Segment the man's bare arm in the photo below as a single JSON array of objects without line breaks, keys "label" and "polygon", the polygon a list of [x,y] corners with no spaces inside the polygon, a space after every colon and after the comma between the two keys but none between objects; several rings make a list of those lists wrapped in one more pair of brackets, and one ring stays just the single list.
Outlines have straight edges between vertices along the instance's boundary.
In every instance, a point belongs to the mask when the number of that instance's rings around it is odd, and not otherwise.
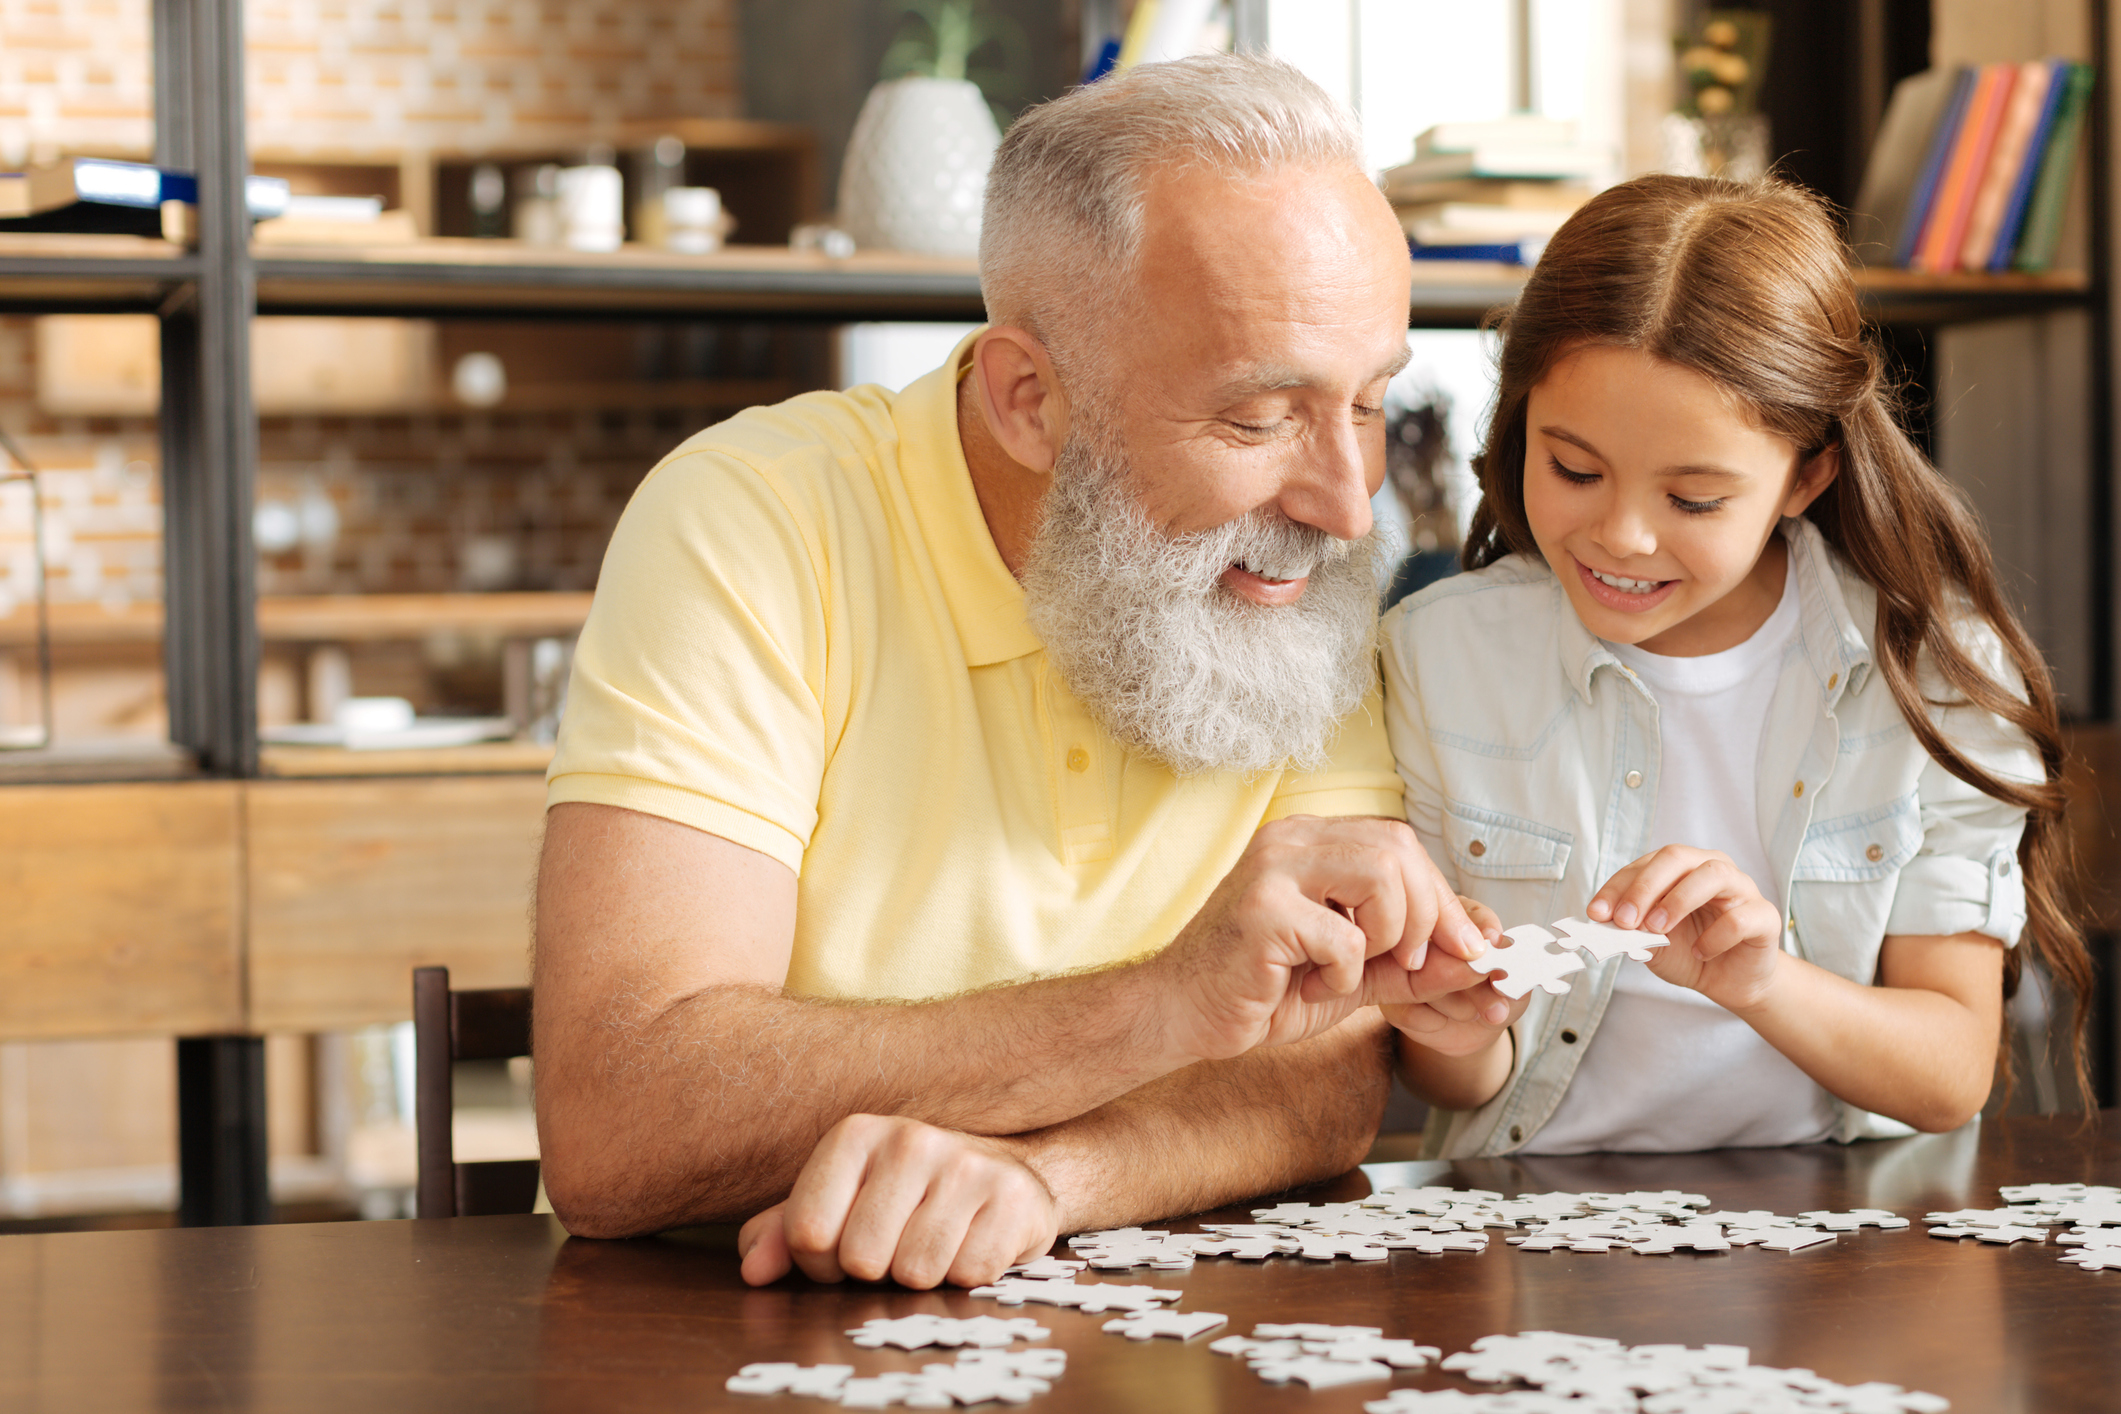
[{"label": "man's bare arm", "polygon": [[1360,1161],[1374,1138],[1389,1090],[1390,1028],[1378,1013],[1365,1010],[1324,1035],[1289,1046],[1195,1066],[1160,1079],[1087,1114],[1033,1134],[1004,1138],[967,1135],[900,1119],[856,1115],[836,1126],[812,1157],[789,1200],[747,1222],[739,1242],[747,1282],[774,1281],[796,1266],[817,1280],[891,1278],[922,1289],[946,1280],[966,1287],[992,1281],[1006,1265],[1045,1251],[1058,1233],[1135,1224],[1190,1213],[1342,1173]]},{"label": "man's bare arm", "polygon": [[781,995],[794,936],[795,877],[772,859],[682,825],[611,807],[562,804],[550,813],[539,887],[536,987],[539,1121],[548,1193],[573,1232],[610,1237],[750,1214],[788,1194],[819,1139],[850,1113],[884,1114],[982,1135],[1040,1130],[1087,1112],[1182,1066],[1317,1035],[1371,1000],[1411,1000],[1416,982],[1435,993],[1470,986],[1479,976],[1438,948],[1413,980],[1397,961],[1433,932],[1477,953],[1480,937],[1441,884],[1404,876],[1427,862],[1404,828],[1374,821],[1286,821],[1268,829],[1182,939],[1151,962],[915,1004],[812,1002]]}]

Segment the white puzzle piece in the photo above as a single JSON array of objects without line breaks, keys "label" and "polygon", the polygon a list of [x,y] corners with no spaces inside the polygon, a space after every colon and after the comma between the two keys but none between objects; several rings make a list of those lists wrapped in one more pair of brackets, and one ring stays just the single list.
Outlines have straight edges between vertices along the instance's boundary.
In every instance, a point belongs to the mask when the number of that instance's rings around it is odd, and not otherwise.
[{"label": "white puzzle piece", "polygon": [[1049,1337],[1051,1332],[1031,1317],[999,1318],[988,1316],[953,1318],[923,1313],[895,1319],[878,1318],[865,1322],[862,1327],[846,1332],[855,1345],[873,1349],[889,1346],[909,1351],[930,1346],[1001,1348],[1020,1340],[1039,1340]]},{"label": "white puzzle piece", "polygon": [[817,1398],[837,1398],[840,1388],[853,1373],[853,1367],[848,1365],[823,1365],[806,1367],[791,1363],[753,1363],[745,1366],[725,1383],[725,1389],[735,1393],[767,1395],[787,1393]]},{"label": "white puzzle piece", "polygon": [[1670,941],[1665,935],[1644,931],[1625,929],[1579,917],[1571,917],[1556,922],[1552,927],[1561,935],[1560,946],[1581,950],[1595,962],[1602,962],[1612,957],[1624,955],[1637,961],[1648,962],[1654,950],[1668,946]]},{"label": "white puzzle piece", "polygon": [[2019,1226],[1959,1225],[1944,1225],[1929,1228],[1929,1236],[1952,1239],[1974,1238],[1987,1243],[2010,1244],[2021,1241],[2045,1242],[2047,1234],[2045,1228]]},{"label": "white puzzle piece", "polygon": [[1807,1211],[1797,1215],[1801,1222],[1830,1231],[1854,1231],[1864,1226],[1875,1226],[1882,1229],[1895,1230],[1910,1227],[1911,1221],[1887,1210],[1868,1208],[1839,1212],[1824,1210]]},{"label": "white puzzle piece", "polygon": [[1219,1313],[1207,1312],[1180,1313],[1167,1310],[1151,1310],[1108,1321],[1103,1328],[1107,1333],[1120,1334],[1131,1340],[1147,1340],[1158,1337],[1172,1338],[1183,1342],[1227,1324],[1227,1317]]},{"label": "white puzzle piece", "polygon": [[1392,1367],[1373,1361],[1343,1361],[1306,1354],[1292,1359],[1261,1361],[1252,1366],[1263,1381],[1278,1384],[1296,1382],[1315,1390],[1331,1388],[1346,1384],[1389,1379],[1393,1373]]},{"label": "white puzzle piece", "polygon": [[1184,1293],[1177,1289],[1110,1283],[1084,1283],[1003,1278],[993,1285],[973,1288],[969,1294],[974,1297],[992,1299],[1004,1305],[1021,1305],[1028,1302],[1074,1308],[1088,1314],[1097,1314],[1107,1311],[1138,1311],[1157,1308],[1161,1303],[1178,1301]]},{"label": "white puzzle piece", "polygon": [[1571,987],[1562,979],[1585,968],[1581,955],[1553,947],[1555,935],[1536,925],[1525,925],[1504,931],[1505,944],[1495,946],[1465,965],[1489,976],[1497,992],[1512,999],[1525,997],[1535,986],[1553,995],[1566,995]]}]

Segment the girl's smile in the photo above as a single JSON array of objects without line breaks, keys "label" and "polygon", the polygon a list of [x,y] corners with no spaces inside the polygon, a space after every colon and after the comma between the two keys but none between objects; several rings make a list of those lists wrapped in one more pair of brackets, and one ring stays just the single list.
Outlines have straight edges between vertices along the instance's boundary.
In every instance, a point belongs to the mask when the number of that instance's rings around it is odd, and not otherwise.
[{"label": "girl's smile", "polygon": [[1787,550],[1774,531],[1782,516],[1800,514],[1831,482],[1839,464],[1831,452],[1806,460],[1795,444],[1748,419],[1746,408],[1702,374],[1633,349],[1587,344],[1562,357],[1532,389],[1527,404],[1524,505],[1532,535],[1587,629],[1609,642],[1632,644],[1672,657],[1720,652],[1745,641],[1765,622],[1781,595]]}]

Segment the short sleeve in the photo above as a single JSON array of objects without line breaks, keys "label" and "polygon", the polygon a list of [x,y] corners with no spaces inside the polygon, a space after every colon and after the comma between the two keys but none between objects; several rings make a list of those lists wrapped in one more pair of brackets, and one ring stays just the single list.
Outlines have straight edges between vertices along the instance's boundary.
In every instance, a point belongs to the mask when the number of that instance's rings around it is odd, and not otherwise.
[{"label": "short sleeve", "polygon": [[1375,683],[1360,705],[1343,722],[1329,754],[1329,762],[1321,772],[1286,774],[1271,798],[1262,823],[1295,815],[1403,818],[1404,811],[1385,731],[1379,692]]},{"label": "short sleeve", "polygon": [[[2026,918],[2025,892],[2017,854],[2027,810],[1996,799],[1963,782],[1932,759],[1926,762],[1917,783],[1922,843],[1915,857],[1901,871],[1887,925],[1888,935],[1945,936],[1976,931],[2010,946],[2019,940]],[[2007,780],[2034,784],[2045,779],[2043,763],[2032,741],[2021,730],[1990,713],[1968,706],[1934,709],[1937,727],[1963,754],[1986,771]],[[1992,675],[2017,685],[1996,635],[1985,626],[1969,630],[1969,648]],[[1922,684],[1927,698],[1949,700],[1957,694],[1927,673]]]},{"label": "short sleeve", "polygon": [[614,805],[674,820],[757,850],[798,871],[815,823],[826,755],[823,686],[827,625],[813,539],[765,474],[729,451],[680,448],[644,481],[619,521],[605,558],[593,604],[578,644],[555,758],[548,774],[548,805],[578,801]]}]

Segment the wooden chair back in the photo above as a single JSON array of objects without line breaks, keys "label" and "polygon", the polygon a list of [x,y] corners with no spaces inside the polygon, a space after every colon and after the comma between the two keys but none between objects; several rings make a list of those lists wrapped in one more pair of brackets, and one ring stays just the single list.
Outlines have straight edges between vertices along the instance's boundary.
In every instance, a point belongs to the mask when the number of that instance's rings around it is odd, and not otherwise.
[{"label": "wooden chair back", "polygon": [[412,971],[416,1052],[417,1215],[421,1218],[527,1213],[534,1207],[540,1169],[537,1160],[456,1163],[453,1154],[453,1066],[456,1061],[506,1059],[531,1054],[532,994],[528,988],[450,991],[448,968],[423,966]]}]

